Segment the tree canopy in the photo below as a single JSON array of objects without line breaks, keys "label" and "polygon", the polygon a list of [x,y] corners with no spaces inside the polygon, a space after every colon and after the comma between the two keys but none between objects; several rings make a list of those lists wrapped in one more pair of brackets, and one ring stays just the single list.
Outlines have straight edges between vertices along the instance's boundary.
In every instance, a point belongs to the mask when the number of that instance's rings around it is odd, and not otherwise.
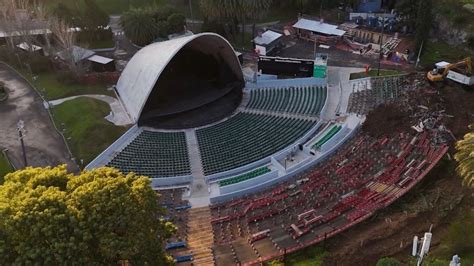
[{"label": "tree canopy", "polygon": [[186,19],[183,15],[171,8],[165,6],[159,8],[155,7],[149,8],[134,8],[124,13],[121,18],[121,24],[127,37],[131,39],[135,44],[143,46],[152,42],[159,37],[166,39],[169,34],[176,33],[184,31],[184,26],[186,23]]},{"label": "tree canopy", "polygon": [[461,176],[464,180],[464,184],[471,187],[474,187],[474,124],[469,126],[471,131],[464,136],[464,138],[456,143],[457,152],[454,157],[458,163],[457,171]]},{"label": "tree canopy", "polygon": [[122,259],[138,265],[148,264],[167,265],[170,261],[163,251],[162,244],[175,230],[173,225],[159,218],[165,211],[158,206],[157,194],[151,189],[149,178],[132,174],[124,175],[115,169],[106,167],[84,172],[78,175],[69,174],[64,165],[53,168],[30,168],[5,175],[5,183],[0,188],[0,257],[3,263],[25,265],[38,263],[44,265],[62,265],[74,263],[84,265],[115,264]]},{"label": "tree canopy", "polygon": [[74,6],[69,6],[61,2],[59,3],[53,8],[52,13],[60,19],[65,21],[69,24],[75,27],[82,27],[90,31],[96,31],[98,28],[107,26],[109,21],[109,17],[105,11],[100,8],[94,0],[85,0],[81,1],[77,1]]},{"label": "tree canopy", "polygon": [[[212,23],[220,23],[229,27],[232,37],[235,38],[238,30],[237,26],[240,22],[243,29],[247,21],[252,21],[254,24],[256,20],[265,17],[269,10],[272,2],[272,0],[200,0],[200,8],[206,19]],[[244,32],[242,29],[242,38],[244,38]]]}]

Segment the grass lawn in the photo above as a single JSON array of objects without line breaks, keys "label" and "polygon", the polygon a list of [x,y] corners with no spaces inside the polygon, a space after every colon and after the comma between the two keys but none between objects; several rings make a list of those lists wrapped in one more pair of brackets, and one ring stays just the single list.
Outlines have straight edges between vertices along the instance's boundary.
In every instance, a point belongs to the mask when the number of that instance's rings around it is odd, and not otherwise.
[{"label": "grass lawn", "polygon": [[[32,82],[38,90],[40,90],[47,100],[51,100],[63,98],[71,96],[86,94],[103,94],[111,96],[115,96],[113,91],[109,91],[105,86],[96,85],[92,86],[81,85],[77,84],[66,85],[61,83],[58,79],[59,75],[53,72],[48,73],[43,73],[39,74],[36,81]],[[31,81],[32,81],[31,77],[22,70],[22,74]]]},{"label": "grass lawn", "polygon": [[423,54],[420,60],[421,65],[428,68],[433,68],[435,63],[442,61],[446,61],[452,63],[454,63],[466,57],[474,55],[474,53],[468,54],[459,49],[448,44],[443,42],[432,42],[430,41],[425,45]]},{"label": "grass lawn", "polygon": [[[373,70],[369,70],[368,76],[365,72],[350,73],[350,80],[363,78],[370,77],[375,77],[377,76],[377,72],[376,68],[375,70],[371,69]],[[382,70],[381,68],[380,72],[380,76],[388,76],[399,75],[404,73],[403,71],[393,70]]]},{"label": "grass lawn", "polygon": [[83,97],[68,101],[56,106],[52,110],[56,125],[60,128],[66,127],[64,134],[67,140],[69,147],[79,163],[82,158],[84,161],[84,165],[88,163],[98,155],[125,132],[126,128],[115,126],[103,118],[110,113],[110,107],[106,103],[93,99]]},{"label": "grass lawn", "polygon": [[323,264],[324,257],[326,257],[329,253],[326,251],[320,246],[313,246],[305,249],[301,251],[288,255],[286,259],[285,260],[285,265],[298,266],[318,266]]},{"label": "grass lawn", "polygon": [[13,167],[12,167],[7,159],[4,155],[4,154],[0,152],[0,184],[3,184],[3,179],[6,174],[14,171]]}]

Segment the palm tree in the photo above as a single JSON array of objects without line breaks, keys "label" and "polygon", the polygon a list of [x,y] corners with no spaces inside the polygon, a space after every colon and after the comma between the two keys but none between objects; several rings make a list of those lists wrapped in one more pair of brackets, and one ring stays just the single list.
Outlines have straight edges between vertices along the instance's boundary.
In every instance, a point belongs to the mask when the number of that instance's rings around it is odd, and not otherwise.
[{"label": "palm tree", "polygon": [[122,14],[120,22],[122,26],[126,36],[134,43],[141,46],[151,43],[158,36],[159,32],[159,27],[150,14],[148,10],[140,9],[132,9]]},{"label": "palm tree", "polygon": [[468,127],[471,131],[464,136],[464,139],[457,142],[456,145],[457,152],[454,157],[458,164],[457,170],[463,179],[463,183],[468,186],[474,187],[474,124],[472,124]]}]

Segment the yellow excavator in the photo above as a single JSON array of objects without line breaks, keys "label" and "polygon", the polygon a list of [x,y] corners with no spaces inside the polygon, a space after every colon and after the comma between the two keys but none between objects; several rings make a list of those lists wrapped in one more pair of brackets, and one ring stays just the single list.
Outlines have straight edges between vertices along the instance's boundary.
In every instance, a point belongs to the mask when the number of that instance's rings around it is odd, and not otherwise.
[{"label": "yellow excavator", "polygon": [[[446,78],[448,78],[462,84],[470,86],[474,84],[474,78],[472,68],[472,58],[468,57],[458,62],[453,64],[443,61],[435,64],[435,68],[427,73],[427,77],[430,82],[435,82],[442,81]],[[461,68],[461,67],[465,67],[464,73],[460,73],[453,70]]]}]

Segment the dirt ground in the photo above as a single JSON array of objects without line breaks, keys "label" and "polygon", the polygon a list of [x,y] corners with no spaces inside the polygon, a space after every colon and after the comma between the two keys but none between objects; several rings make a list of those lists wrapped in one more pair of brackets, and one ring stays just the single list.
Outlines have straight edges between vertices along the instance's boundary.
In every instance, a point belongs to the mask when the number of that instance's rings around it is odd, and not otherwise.
[{"label": "dirt ground", "polygon": [[24,167],[23,159],[19,137],[18,138],[17,124],[19,120],[23,120],[25,125],[25,136],[24,138],[27,161],[29,166],[53,166],[61,164],[67,164],[70,171],[78,171],[76,164],[72,162],[64,141],[60,134],[55,129],[41,98],[26,81],[21,78],[18,74],[3,64],[0,64],[0,81],[4,82],[7,88],[9,96],[8,100],[0,103],[0,149],[7,149],[7,155],[17,169]]},{"label": "dirt ground", "polygon": [[[362,68],[369,64],[373,68],[377,67],[378,61],[376,56],[364,56],[359,54],[355,54],[351,52],[344,51],[331,47],[328,49],[318,48],[317,46],[316,51],[318,53],[328,53],[328,65],[332,66],[351,67],[360,67]],[[283,49],[278,53],[273,56],[296,58],[311,59],[314,57],[314,44],[310,42],[302,40],[292,39],[294,40],[289,41],[286,48]],[[410,65],[397,65],[385,63],[382,60],[381,68],[385,69],[404,70],[409,71],[414,66]]]},{"label": "dirt ground", "polygon": [[[474,210],[473,192],[462,186],[461,179],[455,172],[455,162],[446,157],[416,188],[393,205],[387,209],[383,210],[371,219],[329,240],[325,244],[330,254],[325,260],[325,265],[374,265],[381,257],[395,257],[406,263],[411,252],[412,240],[415,235],[421,236],[433,225],[433,235],[432,250],[438,246],[447,232],[447,226],[453,218],[460,214],[460,208]],[[420,90],[413,92],[412,104],[420,104],[432,109],[447,114],[441,118],[447,127],[458,140],[468,131],[467,125],[474,122],[474,89],[468,90],[454,84],[443,84],[439,89],[435,89],[425,82],[420,85]],[[454,153],[454,142],[451,138],[450,143],[451,147],[450,156]],[[378,119],[379,127],[384,128],[384,119]],[[412,110],[411,116],[416,115],[416,110]],[[404,118],[401,123],[407,123]],[[450,261],[450,257],[444,259]]]}]

